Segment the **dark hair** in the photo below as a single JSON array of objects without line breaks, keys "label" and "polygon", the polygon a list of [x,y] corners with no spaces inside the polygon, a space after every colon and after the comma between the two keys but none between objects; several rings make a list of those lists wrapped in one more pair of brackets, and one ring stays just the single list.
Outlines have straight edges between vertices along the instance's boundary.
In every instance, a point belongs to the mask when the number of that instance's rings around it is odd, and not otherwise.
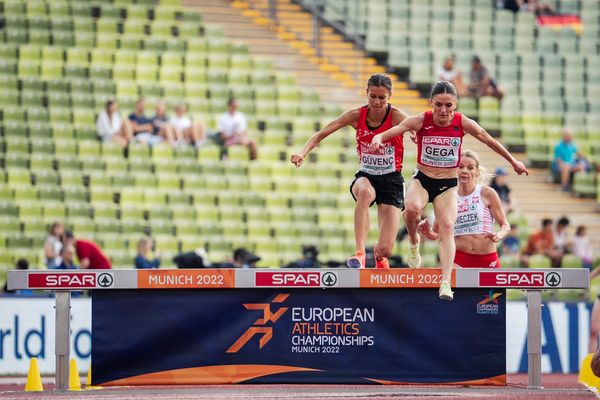
[{"label": "dark hair", "polygon": [[582,225],[581,225],[576,228],[576,235],[579,236],[583,234],[586,229],[586,227]]},{"label": "dark hair", "polygon": [[108,110],[108,109],[112,104],[116,103],[116,100],[114,99],[109,99],[111,100],[107,100],[105,105],[105,109]]},{"label": "dark hair", "polygon": [[544,218],[542,221],[542,227],[544,228],[548,226],[548,225],[552,225],[552,220],[548,218]]},{"label": "dark hair", "polygon": [[447,93],[457,97],[457,91],[455,87],[451,82],[445,81],[439,81],[432,85],[432,86],[429,98],[432,99],[435,95],[440,94]]},{"label": "dark hair", "polygon": [[21,258],[17,260],[16,264],[16,268],[19,270],[25,270],[29,269],[29,264],[27,260],[23,258]]},{"label": "dark hair", "polygon": [[562,226],[567,226],[571,223],[570,222],[568,218],[563,216],[557,221],[557,225]]},{"label": "dark hair", "polygon": [[392,82],[389,76],[383,74],[377,73],[372,75],[371,75],[367,83],[367,88],[368,90],[371,86],[378,87],[382,87],[386,88],[391,94],[392,88]]},{"label": "dark hair", "polygon": [[236,98],[234,97],[232,97],[228,99],[227,105],[229,106],[233,105],[231,104],[236,101]]},{"label": "dark hair", "polygon": [[69,231],[66,231],[64,234],[64,238],[66,239],[70,239],[74,238],[73,232]]}]

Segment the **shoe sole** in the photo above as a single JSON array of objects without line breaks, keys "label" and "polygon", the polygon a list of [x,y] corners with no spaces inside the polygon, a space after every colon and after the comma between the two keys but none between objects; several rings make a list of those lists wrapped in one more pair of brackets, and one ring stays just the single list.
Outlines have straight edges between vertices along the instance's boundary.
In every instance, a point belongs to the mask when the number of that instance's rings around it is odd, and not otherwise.
[{"label": "shoe sole", "polygon": [[362,266],[359,260],[355,258],[350,258],[352,259],[348,259],[346,263],[347,267],[355,269],[358,269],[362,267]]},{"label": "shoe sole", "polygon": [[447,295],[439,295],[439,298],[442,300],[448,301],[452,301],[453,300],[453,296]]}]

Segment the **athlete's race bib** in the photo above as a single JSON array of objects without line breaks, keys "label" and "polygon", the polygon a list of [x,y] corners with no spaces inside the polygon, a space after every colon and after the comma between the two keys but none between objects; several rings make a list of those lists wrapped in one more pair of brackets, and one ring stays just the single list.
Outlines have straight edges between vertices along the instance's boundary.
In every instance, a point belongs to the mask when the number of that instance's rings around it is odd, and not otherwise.
[{"label": "athlete's race bib", "polygon": [[428,166],[445,168],[452,167],[456,167],[458,163],[460,149],[461,143],[461,139],[457,137],[431,136],[426,136],[422,138],[422,147],[420,163]]},{"label": "athlete's race bib", "polygon": [[386,146],[384,149],[378,151],[374,154],[368,152],[368,144],[360,143],[360,170],[371,175],[381,175],[391,173],[396,171],[395,164],[395,149],[393,145]]}]

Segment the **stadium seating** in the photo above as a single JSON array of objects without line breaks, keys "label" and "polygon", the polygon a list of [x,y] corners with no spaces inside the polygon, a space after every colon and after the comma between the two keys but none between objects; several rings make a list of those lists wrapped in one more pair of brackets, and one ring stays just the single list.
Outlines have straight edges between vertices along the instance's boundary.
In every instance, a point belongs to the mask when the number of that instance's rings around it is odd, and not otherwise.
[{"label": "stadium seating", "polygon": [[[336,107],[322,107],[315,92],[297,86],[294,76],[274,72],[269,60],[249,56],[245,45],[227,42],[219,28],[204,23],[199,13],[185,11],[176,1],[151,1],[123,2],[35,1],[6,0],[2,2],[0,86],[4,94],[0,100],[2,135],[0,139],[0,246],[3,259],[0,276],[24,255],[34,267],[43,267],[42,247],[49,224],[60,219],[78,235],[88,237],[100,243],[117,267],[131,267],[138,239],[143,235],[152,235],[163,253],[163,266],[172,266],[171,255],[201,246],[207,248],[211,260],[217,262],[231,255],[232,246],[244,246],[264,257],[259,266],[277,266],[300,257],[300,244],[319,243],[322,258],[342,260],[355,249],[350,216],[341,227],[331,223],[342,201],[348,206],[347,188],[356,160],[349,141],[331,137],[331,147],[320,153],[302,169],[294,170],[288,162],[292,142],[296,149],[326,119],[340,112]],[[259,140],[259,161],[250,162],[245,148],[232,148],[227,161],[220,161],[220,148],[209,144],[201,148],[131,146],[127,154],[113,143],[100,143],[95,133],[95,119],[108,99],[117,98],[122,115],[130,112],[137,97],[145,96],[150,116],[158,99],[164,99],[170,110],[183,100],[192,114],[214,129],[217,116],[225,110],[226,100],[234,94],[247,114],[252,132]],[[318,203],[321,213],[313,211]]]}]

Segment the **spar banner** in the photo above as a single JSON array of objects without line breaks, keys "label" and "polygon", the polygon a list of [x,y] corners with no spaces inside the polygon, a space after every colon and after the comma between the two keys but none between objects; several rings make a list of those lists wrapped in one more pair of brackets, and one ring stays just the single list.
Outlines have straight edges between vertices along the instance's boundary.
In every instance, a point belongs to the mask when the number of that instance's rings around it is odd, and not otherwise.
[{"label": "spar banner", "polygon": [[458,289],[452,302],[439,301],[436,290],[420,289],[385,290],[377,289],[295,290],[252,289],[219,290],[140,290],[92,291],[92,383],[110,385],[264,383],[371,383],[390,384],[403,383],[504,385],[506,369],[505,293],[503,289]]}]

